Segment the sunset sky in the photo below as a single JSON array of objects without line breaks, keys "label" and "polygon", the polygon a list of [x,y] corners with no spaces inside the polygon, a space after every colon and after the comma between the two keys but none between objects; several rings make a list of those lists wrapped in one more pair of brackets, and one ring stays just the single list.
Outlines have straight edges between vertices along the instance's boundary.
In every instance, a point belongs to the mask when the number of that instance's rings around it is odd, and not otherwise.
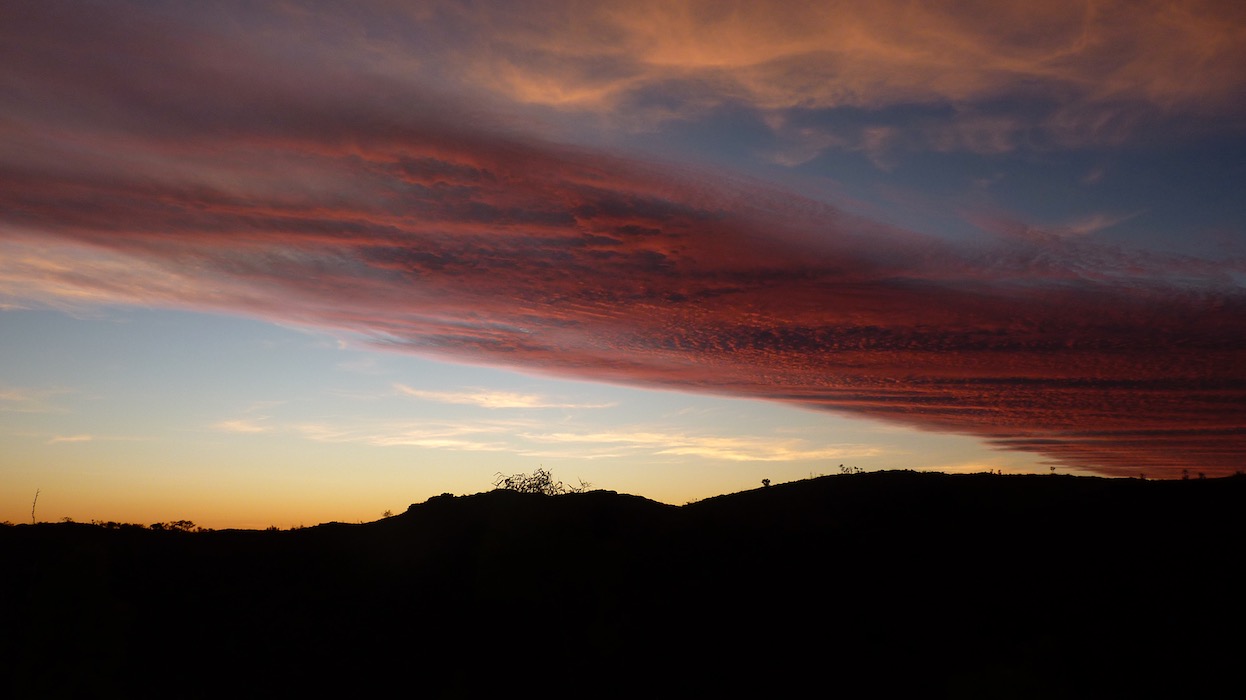
[{"label": "sunset sky", "polygon": [[37,489],[39,520],[188,520],[218,528],[371,520],[437,494],[486,491],[496,474],[548,469],[560,478],[674,503],[856,467],[1086,474],[1179,479],[1183,470],[1221,476],[1246,467],[1246,3],[1161,1],[555,2],[14,1],[0,6],[0,520],[27,522]]}]

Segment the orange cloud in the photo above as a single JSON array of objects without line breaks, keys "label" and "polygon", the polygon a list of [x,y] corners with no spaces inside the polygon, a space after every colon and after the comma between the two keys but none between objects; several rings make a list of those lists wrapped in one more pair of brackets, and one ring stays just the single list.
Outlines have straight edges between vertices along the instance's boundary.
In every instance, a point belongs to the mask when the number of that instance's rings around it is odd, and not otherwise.
[{"label": "orange cloud", "polygon": [[[677,110],[656,112],[659,119],[737,102],[762,110],[852,107],[876,108],[917,104],[967,105],[1004,99],[1045,100],[1057,106],[1040,124],[1060,140],[1084,142],[1109,136],[1101,131],[1125,105],[1167,111],[1206,113],[1242,110],[1238,97],[1246,86],[1240,66],[1246,63],[1246,14],[1233,2],[1034,1],[917,3],[897,0],[826,3],[630,1],[614,3],[543,3],[536,6],[484,5],[457,19],[463,23],[488,28],[469,36],[470,50],[455,58],[465,60],[473,82],[517,101],[629,116],[639,96],[649,92],[680,93],[685,104]],[[998,148],[996,134],[983,143],[971,133],[995,134],[999,127],[971,114],[971,123],[957,128],[973,148]]]}]

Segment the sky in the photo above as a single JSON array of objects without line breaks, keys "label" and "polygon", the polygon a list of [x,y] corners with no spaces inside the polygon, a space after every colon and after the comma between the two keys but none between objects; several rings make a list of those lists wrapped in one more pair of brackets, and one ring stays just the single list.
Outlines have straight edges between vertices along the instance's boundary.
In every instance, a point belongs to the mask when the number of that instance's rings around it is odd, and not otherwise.
[{"label": "sky", "polygon": [[367,521],[438,494],[487,491],[496,475],[547,469],[560,479],[676,503],[852,468],[1164,477],[1234,474],[1246,453],[1246,5],[1238,2],[1126,1],[610,2],[13,1],[0,8],[0,521],[44,520],[191,521],[215,528]]}]

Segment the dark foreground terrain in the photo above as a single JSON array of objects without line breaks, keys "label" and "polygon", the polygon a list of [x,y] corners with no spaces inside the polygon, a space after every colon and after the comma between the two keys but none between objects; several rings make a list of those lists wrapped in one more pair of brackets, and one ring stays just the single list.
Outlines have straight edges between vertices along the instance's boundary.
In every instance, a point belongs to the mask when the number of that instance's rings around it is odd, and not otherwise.
[{"label": "dark foreground terrain", "polygon": [[0,612],[0,695],[8,697],[244,697],[381,693],[417,697],[475,697],[498,694],[591,697],[819,696],[826,697],[1242,697],[1246,623],[1242,567],[1246,478],[1170,481],[881,472],[820,478],[710,499],[678,508],[611,492],[544,496],[503,491],[432,499],[392,518],[361,525],[331,524],[291,531],[166,532],[69,524],[0,527],[3,608]]}]

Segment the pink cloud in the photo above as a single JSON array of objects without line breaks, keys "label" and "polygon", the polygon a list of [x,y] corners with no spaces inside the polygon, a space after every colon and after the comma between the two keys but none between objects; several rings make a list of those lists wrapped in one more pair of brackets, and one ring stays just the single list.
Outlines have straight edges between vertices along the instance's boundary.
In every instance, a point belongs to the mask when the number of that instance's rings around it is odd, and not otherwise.
[{"label": "pink cloud", "polygon": [[[0,295],[62,302],[116,302],[223,310],[353,332],[381,345],[453,359],[608,381],[782,401],[961,433],[1117,475],[1188,468],[1219,474],[1239,468],[1245,454],[1246,298],[1234,280],[1246,267],[1241,260],[1212,261],[1124,250],[1032,231],[967,247],[857,219],[815,201],[716,175],[508,134],[381,72],[352,75],[282,64],[246,40],[204,33],[188,44],[166,41],[138,24],[125,54],[98,62],[60,63],[74,54],[33,40],[6,41],[0,78],[12,96],[0,118]],[[93,50],[93,21],[68,25],[64,43]]]}]

